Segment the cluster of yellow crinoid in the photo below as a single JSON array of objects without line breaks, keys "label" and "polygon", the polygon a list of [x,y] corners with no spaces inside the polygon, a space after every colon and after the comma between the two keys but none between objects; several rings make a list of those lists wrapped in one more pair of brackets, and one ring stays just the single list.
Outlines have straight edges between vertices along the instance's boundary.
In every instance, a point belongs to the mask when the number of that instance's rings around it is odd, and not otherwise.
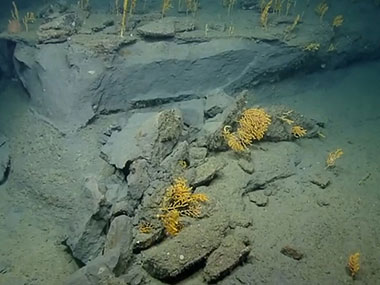
[{"label": "cluster of yellow crinoid", "polygon": [[344,18],[343,15],[336,15],[338,16],[334,17],[332,24],[332,27],[335,28],[342,26],[343,22],[344,22]]},{"label": "cluster of yellow crinoid", "polygon": [[193,193],[191,188],[185,178],[176,178],[173,184],[167,188],[159,211],[162,213],[157,216],[162,222],[166,231],[170,235],[174,235],[178,234],[182,227],[180,220],[180,216],[199,217],[201,213],[201,202],[205,202],[209,200],[206,194],[200,193]]},{"label": "cluster of yellow crinoid", "polygon": [[294,126],[293,126],[291,131],[293,136],[296,138],[299,138],[305,136],[307,134],[307,130],[301,126],[297,125],[296,125]]},{"label": "cluster of yellow crinoid", "polygon": [[350,255],[348,261],[348,265],[347,265],[352,277],[352,278],[356,278],[355,277],[358,272],[360,268],[359,260],[360,256],[360,253],[358,252],[354,254],[352,254]]},{"label": "cluster of yellow crinoid", "polygon": [[326,168],[330,168],[335,166],[336,160],[343,155],[343,150],[339,148],[339,149],[336,150],[329,153],[326,160]]},{"label": "cluster of yellow crinoid", "polygon": [[140,233],[144,233],[147,234],[152,232],[154,228],[154,227],[151,223],[146,221],[142,221],[139,225],[138,228]]},{"label": "cluster of yellow crinoid", "polygon": [[264,109],[256,108],[251,108],[244,111],[241,117],[238,122],[238,130],[234,133],[230,133],[231,126],[225,126],[223,130],[223,135],[228,145],[232,150],[237,151],[243,151],[247,149],[249,145],[251,145],[253,140],[261,140],[264,136],[271,122],[270,116],[266,113]]}]

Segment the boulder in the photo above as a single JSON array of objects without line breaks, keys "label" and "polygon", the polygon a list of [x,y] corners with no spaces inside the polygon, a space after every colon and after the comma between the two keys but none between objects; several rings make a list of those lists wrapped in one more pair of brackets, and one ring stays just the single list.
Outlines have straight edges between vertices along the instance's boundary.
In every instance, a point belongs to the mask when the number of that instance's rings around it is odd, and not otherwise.
[{"label": "boulder", "polygon": [[227,275],[247,257],[251,250],[250,246],[248,245],[248,241],[244,241],[232,235],[225,238],[220,246],[214,251],[210,255],[207,259],[206,265],[204,269],[204,278],[206,282],[210,283],[214,283],[222,278]]},{"label": "boulder", "polygon": [[88,177],[84,187],[80,199],[83,203],[84,207],[78,215],[78,220],[73,223],[71,232],[68,235],[66,242],[75,258],[86,264],[97,257],[102,251],[106,238],[104,232],[111,216],[111,205],[106,200],[104,196],[100,191],[96,179],[93,177]]},{"label": "boulder", "polygon": [[148,273],[157,279],[169,281],[179,277],[194,270],[197,266],[205,261],[211,252],[218,248],[223,239],[228,226],[228,221],[223,217],[205,219],[186,227],[173,239],[169,239],[162,243],[154,247],[148,249],[143,252],[143,266]]}]

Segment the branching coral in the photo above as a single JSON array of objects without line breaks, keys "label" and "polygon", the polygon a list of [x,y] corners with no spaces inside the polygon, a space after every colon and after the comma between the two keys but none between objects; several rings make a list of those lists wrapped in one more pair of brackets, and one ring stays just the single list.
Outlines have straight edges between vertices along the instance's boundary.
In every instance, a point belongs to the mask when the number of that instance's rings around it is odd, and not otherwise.
[{"label": "branching coral", "polygon": [[209,200],[206,194],[200,193],[192,194],[192,187],[189,186],[185,178],[177,178],[172,185],[167,188],[159,211],[162,213],[157,216],[162,222],[165,228],[166,232],[170,235],[176,235],[181,230],[183,226],[180,221],[180,216],[199,217],[201,213],[201,206],[200,202],[205,202]]},{"label": "branching coral", "polygon": [[241,117],[238,122],[238,130],[234,133],[230,133],[230,126],[225,126],[223,130],[223,135],[229,147],[235,151],[242,151],[248,148],[249,145],[251,145],[253,140],[261,140],[264,136],[271,122],[271,118],[263,109],[257,108],[252,108],[244,111]]}]

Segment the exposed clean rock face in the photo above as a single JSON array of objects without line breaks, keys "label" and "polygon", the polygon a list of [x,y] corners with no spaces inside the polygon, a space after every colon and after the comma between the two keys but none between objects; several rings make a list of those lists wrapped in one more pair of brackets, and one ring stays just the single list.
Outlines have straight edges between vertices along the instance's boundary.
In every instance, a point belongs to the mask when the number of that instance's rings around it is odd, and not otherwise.
[{"label": "exposed clean rock face", "polygon": [[66,243],[70,248],[74,257],[86,264],[97,257],[100,253],[104,245],[106,238],[104,234],[104,230],[111,216],[110,206],[111,206],[99,189],[96,179],[90,176],[87,180],[82,192],[81,202],[83,200],[84,209],[82,209],[81,220],[80,220],[73,224],[73,230],[68,236]]},{"label": "exposed clean rock face", "polygon": [[123,129],[119,132],[113,133],[106,144],[102,147],[102,155],[109,163],[116,166],[117,168],[122,169],[126,166],[127,162],[133,162],[139,158],[143,158],[155,163],[159,163],[163,158],[170,154],[173,148],[176,144],[182,131],[182,115],[178,110],[172,109],[157,113],[139,113],[132,115]]},{"label": "exposed clean rock face", "polygon": [[[99,112],[110,112],[118,110],[127,110],[132,107],[155,105],[166,102],[193,99],[205,95],[209,90],[239,86],[242,81],[247,82],[257,81],[267,69],[276,70],[292,68],[292,63],[298,62],[302,57],[302,51],[296,48],[272,45],[264,42],[258,43],[243,39],[214,39],[206,42],[183,44],[172,42],[146,42],[140,41],[128,46],[128,54],[126,58],[118,56],[109,56],[107,62],[97,55],[97,51],[114,51],[124,44],[131,44],[134,40],[112,42],[109,36],[100,41],[97,45],[91,41],[80,40],[79,36],[74,36],[72,40],[52,45],[41,45],[37,48],[20,42],[16,47],[14,55],[17,74],[30,95],[33,108],[36,112],[63,132],[70,132],[83,126]],[[218,110],[210,110],[211,113]]]}]

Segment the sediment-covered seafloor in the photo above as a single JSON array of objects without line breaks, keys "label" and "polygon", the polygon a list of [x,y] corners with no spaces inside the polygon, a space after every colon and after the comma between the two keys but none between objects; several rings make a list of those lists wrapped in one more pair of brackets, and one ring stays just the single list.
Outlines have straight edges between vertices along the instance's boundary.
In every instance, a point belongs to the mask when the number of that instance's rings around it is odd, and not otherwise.
[{"label": "sediment-covered seafloor", "polygon": [[[334,164],[340,156],[331,152],[330,162],[308,166],[303,157],[302,139],[319,142],[325,138],[327,120],[276,102],[262,106],[256,91],[286,80],[322,71],[329,72],[346,67],[353,63],[379,58],[380,35],[368,32],[372,23],[378,20],[379,7],[370,1],[349,4],[367,14],[368,22],[362,23],[359,16],[349,13],[342,25],[334,25],[335,15],[344,15],[337,4],[331,3],[330,12],[324,19],[313,0],[278,10],[271,0],[261,8],[256,1],[242,1],[232,7],[195,1],[197,9],[188,11],[180,6],[166,13],[160,11],[161,3],[151,2],[146,6],[138,2],[135,11],[128,11],[128,20],[121,26],[124,9],[98,7],[84,0],[78,5],[61,1],[36,7],[36,19],[28,25],[28,31],[7,30],[0,34],[0,57],[1,77],[20,81],[28,96],[29,115],[46,125],[37,131],[40,142],[33,151],[46,152],[51,164],[44,175],[32,166],[39,165],[41,158],[12,146],[13,141],[0,133],[0,184],[12,183],[16,172],[29,196],[42,203],[43,212],[57,217],[65,232],[55,237],[55,243],[68,252],[73,263],[71,270],[63,280],[39,280],[41,284],[153,284],[169,283],[192,284],[249,284],[298,282],[315,276],[301,273],[309,266],[317,267],[322,257],[310,261],[322,245],[324,236],[331,233],[334,226],[318,224],[321,234],[315,239],[307,234],[294,237],[291,227],[296,227],[297,221],[290,222],[286,241],[270,237],[268,248],[275,248],[279,256],[302,268],[300,276],[288,277],[277,271],[270,275],[250,270],[258,265],[271,266],[263,251],[259,251],[258,236],[271,233],[256,231],[255,219],[278,210],[268,207],[269,203],[277,203],[285,193],[301,196],[306,191],[322,193],[335,183],[342,170]],[[254,137],[252,146],[244,140],[242,130],[244,113],[253,103],[253,110],[262,110],[270,118],[261,138]],[[320,194],[313,194],[318,209],[324,209],[334,202]],[[300,198],[304,204],[295,205],[295,212],[307,211],[309,200]],[[29,180],[41,181],[42,187],[33,188]],[[12,266],[0,263],[0,270],[7,272]],[[242,152],[232,150],[235,143],[241,144]],[[343,273],[340,280],[349,281],[352,276]],[[336,280],[326,274],[321,280]],[[218,11],[219,16],[211,16],[211,11]],[[44,192],[44,187],[58,191]]]}]

